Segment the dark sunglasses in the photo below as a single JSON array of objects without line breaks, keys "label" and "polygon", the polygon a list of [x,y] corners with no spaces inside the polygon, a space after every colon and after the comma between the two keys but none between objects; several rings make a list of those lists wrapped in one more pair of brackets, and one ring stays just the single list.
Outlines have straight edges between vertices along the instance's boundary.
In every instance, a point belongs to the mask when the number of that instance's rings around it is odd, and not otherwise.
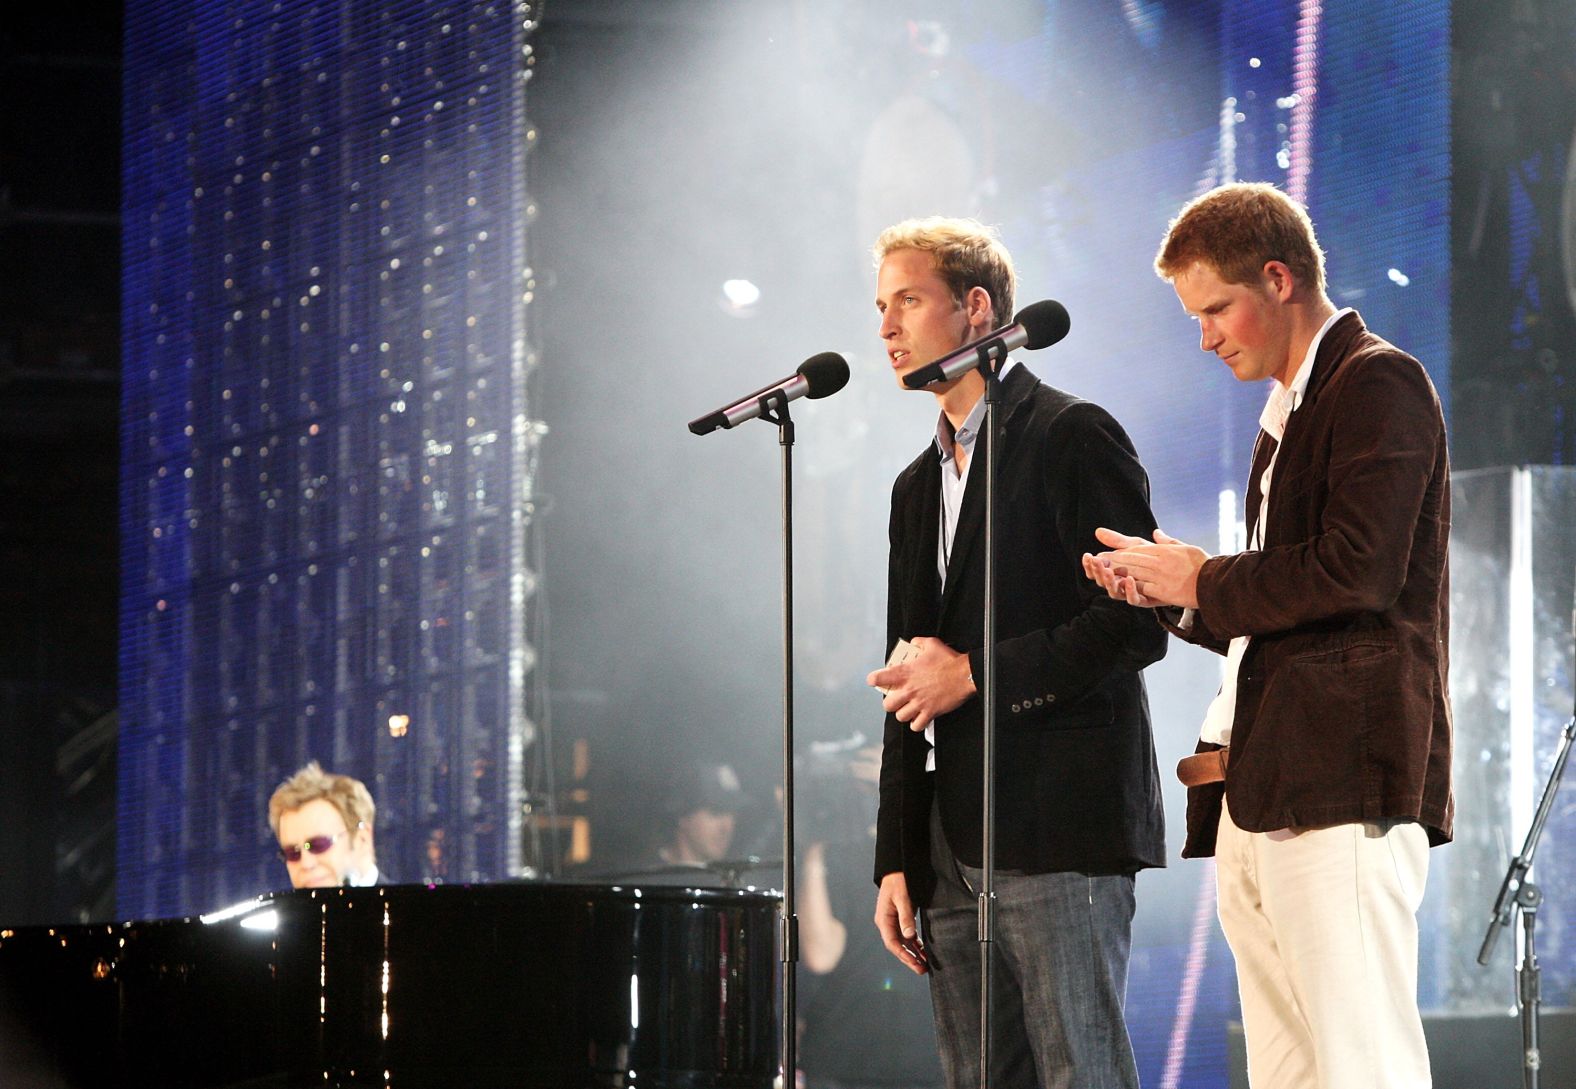
[{"label": "dark sunglasses", "polygon": [[337,834],[314,836],[299,844],[280,847],[277,853],[282,860],[290,863],[299,862],[305,850],[315,855],[320,855],[328,851],[337,842],[350,832],[343,831]]}]

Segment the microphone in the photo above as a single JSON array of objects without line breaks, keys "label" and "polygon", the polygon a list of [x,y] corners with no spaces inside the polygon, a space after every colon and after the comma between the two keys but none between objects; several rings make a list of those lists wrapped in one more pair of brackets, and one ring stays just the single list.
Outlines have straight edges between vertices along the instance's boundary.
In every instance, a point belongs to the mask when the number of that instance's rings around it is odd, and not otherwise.
[{"label": "microphone", "polygon": [[924,366],[903,377],[904,385],[910,389],[919,389],[940,381],[950,381],[977,367],[982,359],[988,360],[991,356],[1004,357],[1007,352],[1020,347],[1036,350],[1055,344],[1066,336],[1070,327],[1070,317],[1064,306],[1055,300],[1043,300],[1021,309],[1011,323]]},{"label": "microphone", "polygon": [[690,422],[688,430],[697,435],[704,435],[720,428],[732,428],[745,421],[763,416],[768,410],[768,398],[780,393],[786,402],[807,396],[812,399],[824,398],[841,390],[849,382],[849,366],[842,356],[833,352],[824,352],[807,359],[791,376],[754,392],[735,402]]}]

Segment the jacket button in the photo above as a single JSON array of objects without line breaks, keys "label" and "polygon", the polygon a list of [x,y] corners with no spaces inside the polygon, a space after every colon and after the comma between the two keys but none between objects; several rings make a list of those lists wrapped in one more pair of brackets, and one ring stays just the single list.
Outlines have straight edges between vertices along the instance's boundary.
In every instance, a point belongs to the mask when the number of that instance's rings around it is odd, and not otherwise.
[{"label": "jacket button", "polygon": [[1020,705],[1015,703],[1011,707],[1012,713],[1020,713]]},{"label": "jacket button", "polygon": [[1053,703],[1056,697],[1052,694],[1047,694],[1045,698],[1047,702]]},{"label": "jacket button", "polygon": [[1035,706],[1043,706],[1045,702],[1043,698],[1036,697],[1034,701]]}]

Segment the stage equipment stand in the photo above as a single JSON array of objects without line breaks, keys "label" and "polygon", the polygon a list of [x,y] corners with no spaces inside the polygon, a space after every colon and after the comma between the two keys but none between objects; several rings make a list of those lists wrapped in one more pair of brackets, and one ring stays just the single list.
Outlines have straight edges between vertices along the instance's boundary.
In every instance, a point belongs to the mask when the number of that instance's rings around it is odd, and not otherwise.
[{"label": "stage equipment stand", "polygon": [[796,971],[798,959],[798,921],[796,913],[794,746],[792,459],[795,432],[785,391],[775,390],[763,396],[761,419],[777,425],[781,450],[781,519],[783,566],[782,579],[782,665],[783,711],[782,744],[783,781],[782,900],[780,919],[781,1002],[780,1049],[783,1086],[788,1089],[796,1083],[797,1042],[796,1037]]},{"label": "stage equipment stand", "polygon": [[[1537,846],[1560,785],[1576,732],[1576,702],[1572,714],[1563,731],[1561,744],[1520,854],[1512,859],[1499,891],[1489,926],[1477,958],[1479,965],[1488,965],[1501,930],[1509,927],[1513,912],[1519,912],[1523,926],[1522,960],[1517,970],[1517,995],[1522,1031],[1522,1064],[1524,1089],[1540,1089],[1541,1052],[1539,1038],[1539,1016],[1541,1001],[1541,975],[1535,948],[1535,932],[1537,913],[1542,901],[1542,892],[1536,884],[1527,880]],[[1573,640],[1576,640],[1576,617],[1573,617]]]},{"label": "stage equipment stand", "polygon": [[791,1089],[797,1077],[796,1016],[796,970],[798,959],[798,921],[796,913],[794,749],[792,453],[795,429],[787,406],[794,397],[823,398],[837,392],[847,383],[850,371],[843,357],[829,351],[807,359],[790,378],[688,424],[692,434],[703,435],[719,428],[730,428],[751,418],[760,418],[778,426],[782,454],[781,513],[783,558],[782,599],[783,628],[782,665],[783,709],[782,751],[783,773],[783,871],[779,937],[781,976],[780,1062],[783,1085]]},{"label": "stage equipment stand", "polygon": [[1004,343],[998,339],[978,346],[978,369],[985,381],[983,433],[987,436],[985,471],[985,561],[982,697],[983,762],[982,781],[983,815],[982,873],[978,911],[978,935],[980,946],[980,1030],[979,1085],[984,1089],[990,1087],[991,1029],[993,1017],[992,988],[995,911],[994,891],[996,811],[995,805],[996,677],[997,559],[995,543],[998,451],[1001,437],[996,419],[1002,393],[998,371],[1008,355]]}]

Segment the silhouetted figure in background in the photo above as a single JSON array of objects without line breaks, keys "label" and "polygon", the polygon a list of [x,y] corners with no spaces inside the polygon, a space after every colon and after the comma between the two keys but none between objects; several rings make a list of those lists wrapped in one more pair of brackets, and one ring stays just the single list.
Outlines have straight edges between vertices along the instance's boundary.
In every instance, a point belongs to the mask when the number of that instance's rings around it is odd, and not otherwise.
[{"label": "silhouetted figure in background", "polygon": [[797,905],[800,940],[799,1007],[799,1061],[807,1089],[925,1089],[942,1083],[927,985],[895,963],[869,925],[869,862],[874,845],[877,791],[882,746],[857,734],[841,743],[816,744],[798,769],[798,838],[800,858]]}]

